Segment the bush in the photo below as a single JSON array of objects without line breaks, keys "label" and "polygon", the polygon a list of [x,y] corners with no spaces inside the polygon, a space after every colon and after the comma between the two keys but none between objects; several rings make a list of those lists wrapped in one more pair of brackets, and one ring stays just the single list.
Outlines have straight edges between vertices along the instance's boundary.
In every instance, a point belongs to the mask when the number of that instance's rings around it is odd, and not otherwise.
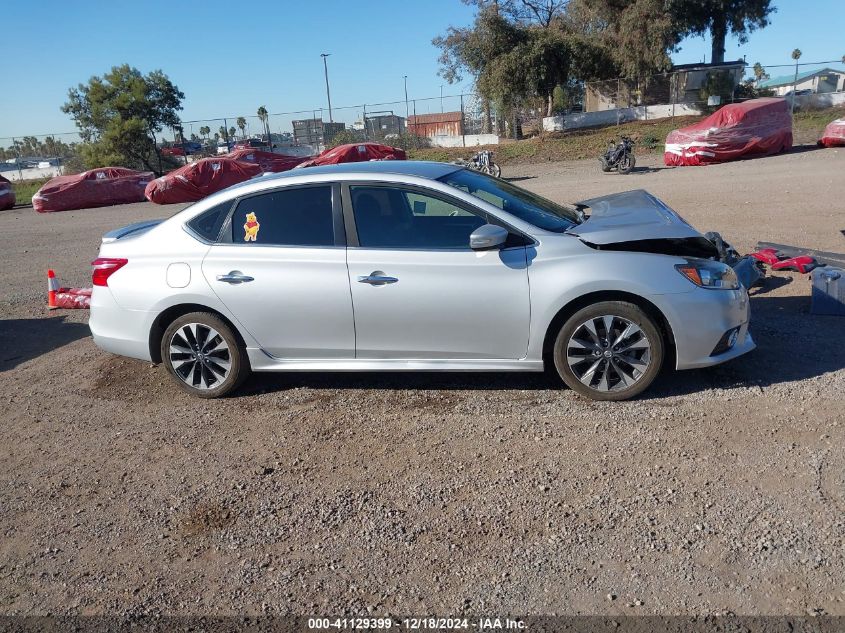
[{"label": "bush", "polygon": [[345,129],[335,134],[332,138],[330,142],[326,144],[326,148],[333,148],[341,145],[364,142],[364,136],[363,131],[349,129]]},{"label": "bush", "polygon": [[638,144],[644,148],[649,149],[654,149],[659,145],[659,140],[653,134],[649,134],[640,139]]},{"label": "bush", "polygon": [[12,181],[12,185],[16,198],[17,204],[30,204],[32,196],[45,184],[52,179],[48,177],[46,178],[34,179],[18,181]]},{"label": "bush", "polygon": [[431,139],[430,138],[408,133],[404,133],[400,135],[393,135],[379,142],[395,147],[401,148],[406,150],[413,149],[424,149],[432,147]]},{"label": "bush", "polygon": [[[710,96],[719,96],[721,99],[721,105],[731,102],[735,86],[731,73],[727,71],[713,71],[706,74],[706,82],[699,92],[699,99],[703,102],[702,106],[707,107],[707,101]],[[709,107],[713,109],[714,105]],[[717,108],[722,106],[714,106]]]}]

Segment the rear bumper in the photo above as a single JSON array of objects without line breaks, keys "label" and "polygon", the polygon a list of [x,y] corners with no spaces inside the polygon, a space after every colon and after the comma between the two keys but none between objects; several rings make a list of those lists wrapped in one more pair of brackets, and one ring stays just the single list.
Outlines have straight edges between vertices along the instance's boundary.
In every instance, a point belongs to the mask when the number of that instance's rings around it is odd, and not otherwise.
[{"label": "rear bumper", "polygon": [[149,345],[149,334],[155,314],[150,312],[126,309],[119,306],[115,301],[109,288],[95,286],[92,293],[89,325],[95,345],[106,351],[146,361],[151,361]]},{"label": "rear bumper", "polygon": [[[750,305],[747,291],[742,288],[730,291],[696,288],[690,293],[664,295],[665,305],[661,306],[672,328],[675,341],[677,369],[690,369],[716,365],[730,360],[753,350],[756,346],[749,331],[750,315]],[[725,333],[735,328],[740,328],[735,343],[730,349],[714,355],[713,351]]]}]

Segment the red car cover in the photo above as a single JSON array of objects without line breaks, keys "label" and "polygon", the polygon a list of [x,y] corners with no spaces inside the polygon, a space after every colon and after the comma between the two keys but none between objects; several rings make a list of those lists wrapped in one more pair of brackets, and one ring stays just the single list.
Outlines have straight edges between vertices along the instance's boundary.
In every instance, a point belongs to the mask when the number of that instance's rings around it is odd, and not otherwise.
[{"label": "red car cover", "polygon": [[16,203],[16,197],[10,181],[0,175],[0,210],[12,209]]},{"label": "red car cover", "polygon": [[367,142],[361,143],[341,145],[324,151],[316,157],[300,164],[299,167],[303,167],[375,160],[404,160],[408,157],[403,149],[380,144]]},{"label": "red car cover", "polygon": [[152,181],[146,186],[145,195],[149,201],[159,204],[166,204],[195,201],[199,200],[211,194],[261,174],[262,170],[260,165],[225,157],[203,159],[187,165]]},{"label": "red car cover", "polygon": [[779,153],[792,147],[792,122],[788,100],[781,98],[762,98],[724,106],[708,117],[696,124],[670,132],[666,139],[664,161],[666,165],[698,165],[722,162],[748,157]]},{"label": "red car cover", "polygon": [[241,161],[258,164],[263,172],[283,172],[291,169],[308,159],[305,157],[299,157],[273,153],[247,148],[233,151],[227,154],[226,157]]},{"label": "red car cover", "polygon": [[142,172],[120,167],[103,167],[78,174],[53,178],[38,190],[32,198],[32,203],[36,211],[42,213],[116,205],[144,201],[144,189],[154,177],[153,172]]},{"label": "red car cover", "polygon": [[826,147],[845,146],[845,118],[841,118],[836,120],[835,120],[826,126],[822,137],[818,142],[819,145]]}]

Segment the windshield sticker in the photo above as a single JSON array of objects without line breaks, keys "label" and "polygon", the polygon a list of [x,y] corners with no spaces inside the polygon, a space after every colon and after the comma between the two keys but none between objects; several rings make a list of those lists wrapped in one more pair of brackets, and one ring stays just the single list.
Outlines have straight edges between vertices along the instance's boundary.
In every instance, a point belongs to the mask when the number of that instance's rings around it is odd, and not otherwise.
[{"label": "windshield sticker", "polygon": [[245,234],[244,241],[247,242],[251,241],[256,243],[258,234],[260,227],[260,225],[254,212],[246,213],[246,222],[244,225]]}]

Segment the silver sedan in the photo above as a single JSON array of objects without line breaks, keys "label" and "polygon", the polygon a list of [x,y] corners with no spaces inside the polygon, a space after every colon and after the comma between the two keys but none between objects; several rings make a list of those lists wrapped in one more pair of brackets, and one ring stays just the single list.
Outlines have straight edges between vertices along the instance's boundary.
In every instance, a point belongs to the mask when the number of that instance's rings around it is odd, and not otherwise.
[{"label": "silver sedan", "polygon": [[318,167],[255,179],[208,197],[164,221],[140,223],[105,234],[94,266],[90,326],[96,344],[107,351],[164,365],[181,388],[200,397],[219,397],[237,388],[251,371],[541,371],[552,366],[571,389],[596,400],[627,400],[646,389],[666,362],[681,370],[718,364],[752,350],[748,296],[730,267],[718,261],[717,248],[658,199],[642,190],[561,206],[500,179],[452,165],[431,162],[389,161]]}]

